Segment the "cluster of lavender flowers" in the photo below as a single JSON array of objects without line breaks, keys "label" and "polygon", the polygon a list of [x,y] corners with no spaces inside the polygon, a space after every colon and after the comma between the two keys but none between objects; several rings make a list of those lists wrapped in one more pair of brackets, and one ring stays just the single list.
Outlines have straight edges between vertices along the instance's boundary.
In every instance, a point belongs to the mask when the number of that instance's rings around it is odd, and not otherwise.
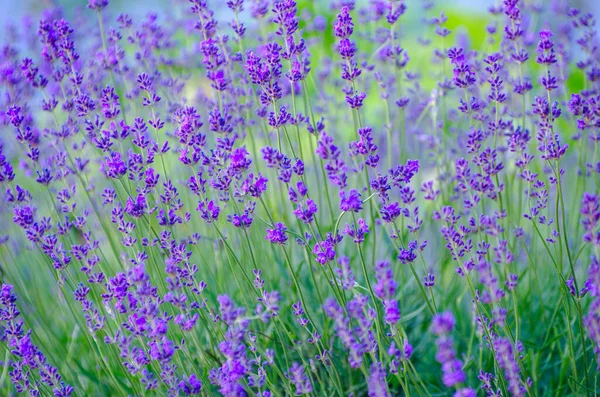
[{"label": "cluster of lavender flowers", "polygon": [[319,2],[287,0],[178,0],[168,7],[136,18],[107,0],[89,0],[82,9],[50,8],[5,27],[0,56],[0,221],[0,347],[0,393],[39,396],[363,396],[427,395],[478,396],[597,395],[600,391],[600,59],[594,15],[560,0],[534,4],[520,0],[501,0],[476,19],[442,12],[446,2],[399,0],[335,0]]}]

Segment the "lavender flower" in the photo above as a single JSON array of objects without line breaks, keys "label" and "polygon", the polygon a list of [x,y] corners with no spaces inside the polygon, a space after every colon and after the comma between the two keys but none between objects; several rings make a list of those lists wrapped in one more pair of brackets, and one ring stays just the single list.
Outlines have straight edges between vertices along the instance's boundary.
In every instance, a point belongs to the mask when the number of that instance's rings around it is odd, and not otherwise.
[{"label": "lavender flower", "polygon": [[[72,386],[64,383],[57,369],[48,363],[47,358],[31,340],[31,330],[25,331],[23,322],[20,318],[20,312],[16,306],[17,296],[12,292],[13,286],[6,284],[2,284],[0,295],[0,324],[4,330],[3,340],[9,346],[10,352],[16,359],[11,364],[10,378],[18,392],[28,392],[34,395],[38,395],[43,384],[51,389],[55,397],[70,397],[74,390]],[[37,375],[34,379],[33,372]]]},{"label": "lavender flower", "polygon": [[311,383],[309,377],[305,375],[304,371],[304,367],[298,364],[299,363],[294,363],[290,369],[288,375],[291,381],[295,388],[295,395],[301,395],[308,394],[312,393],[313,388]]},{"label": "lavender flower", "polygon": [[[1,195],[0,274],[0,340],[6,346],[4,394],[69,396],[74,394],[143,395],[353,395],[390,396],[438,389],[441,383],[455,396],[541,395],[552,389],[568,395],[590,394],[594,388],[589,349],[600,358],[598,251],[600,244],[600,131],[600,67],[596,20],[587,10],[560,2],[500,1],[478,17],[482,35],[450,30],[457,16],[435,8],[433,2],[331,0],[329,7],[308,7],[294,0],[195,0],[146,11],[145,17],[118,13],[109,0],[89,0],[69,20],[61,7],[33,9],[5,26],[0,61],[0,164]],[[423,29],[402,22],[409,14]],[[535,357],[544,357],[543,365],[529,365]],[[49,363],[63,357],[60,368]],[[16,301],[15,290],[27,293]]]},{"label": "lavender flower", "polygon": [[432,325],[432,331],[438,338],[436,342],[438,349],[436,355],[436,360],[442,364],[442,368],[443,374],[442,378],[443,382],[446,387],[452,387],[465,381],[466,377],[462,369],[462,362],[456,358],[456,354],[454,350],[451,334],[454,329],[455,321],[451,313],[445,312],[434,317]]}]

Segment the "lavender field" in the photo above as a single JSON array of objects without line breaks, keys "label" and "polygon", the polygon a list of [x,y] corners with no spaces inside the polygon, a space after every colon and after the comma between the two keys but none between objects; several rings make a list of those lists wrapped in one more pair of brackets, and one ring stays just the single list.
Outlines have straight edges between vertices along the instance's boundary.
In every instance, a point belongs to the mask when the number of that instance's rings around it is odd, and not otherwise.
[{"label": "lavender field", "polygon": [[600,396],[600,51],[595,16],[572,1],[499,0],[486,10],[448,8],[452,2],[427,0],[179,0],[154,10],[138,2],[83,0],[74,5],[68,1],[40,2],[22,18],[9,19],[0,36],[0,396],[367,396]]}]

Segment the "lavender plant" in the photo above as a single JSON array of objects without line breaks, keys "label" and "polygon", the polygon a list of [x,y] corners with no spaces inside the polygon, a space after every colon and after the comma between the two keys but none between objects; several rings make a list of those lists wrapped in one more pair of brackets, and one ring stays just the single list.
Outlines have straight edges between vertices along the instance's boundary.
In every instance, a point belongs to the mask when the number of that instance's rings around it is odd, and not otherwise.
[{"label": "lavender plant", "polygon": [[128,5],[91,0],[75,8],[51,7],[5,27],[0,58],[0,181],[2,188],[0,247],[0,394],[8,396],[264,396],[590,396],[600,393],[600,61],[594,15],[560,0],[535,4],[518,0],[496,1],[486,15],[457,13],[445,2],[402,0],[337,1],[251,0],[180,0],[142,16],[129,16]]}]

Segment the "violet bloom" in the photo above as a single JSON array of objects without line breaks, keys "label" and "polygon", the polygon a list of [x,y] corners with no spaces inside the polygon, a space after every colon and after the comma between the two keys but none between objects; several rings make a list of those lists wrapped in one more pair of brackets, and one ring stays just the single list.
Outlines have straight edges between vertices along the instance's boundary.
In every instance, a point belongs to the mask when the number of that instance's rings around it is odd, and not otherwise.
[{"label": "violet bloom", "polygon": [[556,63],[557,61],[554,51],[554,43],[550,39],[554,34],[549,30],[543,30],[539,32],[539,37],[540,39],[536,50],[538,54],[536,58],[536,62],[540,64],[549,65]]},{"label": "violet bloom", "polygon": [[353,88],[352,83],[361,75],[362,71],[358,66],[354,58],[356,51],[356,47],[354,42],[350,38],[354,30],[354,24],[351,16],[349,7],[342,7],[334,26],[334,33],[340,40],[337,49],[339,54],[345,62],[342,65],[342,79],[348,81],[349,85],[344,91],[346,95],[346,101],[351,108],[356,109],[362,107],[366,94],[358,91]]},{"label": "violet bloom", "polygon": [[504,371],[505,378],[508,383],[508,388],[512,395],[516,397],[524,396],[527,392],[521,381],[519,365],[515,358],[515,350],[510,341],[506,338],[496,337],[493,342],[493,347],[496,353],[498,364]]},{"label": "violet bloom", "polygon": [[[375,309],[366,307],[369,299],[366,295],[357,294],[354,298],[348,301],[346,309],[349,316],[345,315],[343,310],[334,299],[327,299],[323,307],[326,315],[334,321],[337,336],[348,350],[349,354],[348,359],[349,363],[352,368],[357,368],[361,366],[365,354],[369,352],[376,352],[378,347],[372,328],[373,322],[376,318],[376,313]],[[350,326],[353,318],[357,325],[354,327]]]},{"label": "violet bloom", "polygon": [[198,204],[197,211],[199,211],[202,218],[208,223],[214,222],[218,219],[220,211],[220,207],[211,200],[209,201],[200,201]]},{"label": "violet bloom", "polygon": [[337,261],[339,265],[339,268],[336,268],[335,271],[341,281],[342,289],[349,290],[355,287],[355,277],[350,265],[350,259],[345,256],[340,256]]},{"label": "violet bloom", "polygon": [[400,319],[400,313],[397,300],[395,298],[397,291],[397,282],[394,280],[390,262],[386,261],[380,261],[375,264],[375,271],[377,279],[377,283],[373,287],[375,294],[378,298],[382,299],[384,307],[384,319],[388,324],[393,325],[397,323]]},{"label": "violet bloom", "polygon": [[445,312],[434,316],[431,329],[438,338],[436,342],[437,346],[436,360],[442,365],[442,378],[443,382],[446,387],[452,387],[458,384],[462,383],[466,380],[466,376],[462,368],[462,361],[457,359],[453,344],[453,340],[451,334],[454,329],[455,323],[453,315],[449,312]]},{"label": "violet bloom", "polygon": [[295,388],[295,395],[300,395],[309,394],[313,392],[312,384],[309,377],[306,375],[304,367],[298,363],[294,362],[292,366],[289,370],[287,375],[290,381]]},{"label": "violet bloom", "polygon": [[465,89],[473,85],[476,81],[475,73],[471,65],[468,61],[463,49],[461,48],[452,48],[448,50],[448,56],[453,66],[453,72],[454,74],[452,80],[455,86],[459,88]]},{"label": "violet bloom", "polygon": [[282,96],[282,90],[278,81],[281,74],[281,48],[277,43],[273,43],[267,47],[267,62],[263,62],[259,56],[251,52],[247,53],[246,70],[252,83],[260,86],[262,90],[259,97],[262,105],[274,105]]},{"label": "violet bloom", "polygon": [[368,393],[368,397],[391,397],[392,395],[389,390],[386,379],[386,372],[384,369],[382,364],[378,362],[375,362],[371,365],[369,378],[367,379]]},{"label": "violet bloom", "polygon": [[99,11],[108,6],[109,2],[109,0],[88,0],[88,4],[87,7],[94,10]]},{"label": "violet bloom", "polygon": [[435,277],[433,274],[429,273],[427,275],[423,277],[425,287],[430,288],[434,286],[435,284]]},{"label": "violet bloom", "polygon": [[287,229],[285,225],[281,223],[276,223],[273,229],[267,229],[267,234],[264,238],[274,244],[284,245],[287,242],[288,238],[285,232]]},{"label": "violet bloom", "polygon": [[252,212],[248,210],[244,210],[241,214],[228,215],[228,219],[232,224],[234,226],[238,228],[246,228],[250,227],[253,222],[254,218]]},{"label": "violet bloom", "polygon": [[317,212],[318,208],[315,202],[311,199],[307,199],[305,204],[299,203],[297,207],[293,212],[298,219],[306,224],[310,223],[314,220],[314,216]]},{"label": "violet bloom", "polygon": [[110,178],[118,179],[124,175],[125,175],[127,171],[127,167],[125,163],[122,159],[120,152],[111,152],[109,157],[105,158],[104,168],[106,175]]},{"label": "violet bloom", "polygon": [[585,232],[583,236],[584,241],[591,243],[597,246],[600,246],[600,230],[598,230],[598,225],[600,225],[600,195],[585,192],[582,199],[580,210],[582,217],[582,222]]},{"label": "violet bloom", "polygon": [[382,220],[387,223],[393,223],[396,219],[402,215],[403,211],[398,202],[393,202],[391,203],[385,204],[381,207],[380,211]]},{"label": "violet bloom", "polygon": [[537,64],[545,65],[547,70],[545,74],[541,79],[542,86],[549,92],[557,88],[558,88],[558,79],[551,74],[550,65],[556,64],[557,60],[554,51],[554,43],[550,39],[553,35],[551,31],[547,30],[542,30],[539,34],[540,39],[536,50],[538,53],[536,60]]},{"label": "violet bloom", "polygon": [[[523,64],[529,59],[529,56],[523,42],[524,30],[522,25],[523,21],[521,11],[518,6],[520,0],[503,0],[503,6],[504,14],[507,16],[508,20],[504,30],[504,38],[508,44],[511,58],[516,62]],[[525,80],[518,80],[514,85],[514,91],[520,95],[523,95],[532,88],[530,83]]]},{"label": "violet bloom", "polygon": [[321,159],[326,161],[325,170],[330,181],[336,186],[343,189],[347,186],[347,167],[341,155],[341,151],[337,145],[335,145],[333,138],[324,131],[321,131],[317,145],[316,153]]},{"label": "violet bloom", "polygon": [[[364,128],[359,128],[358,133],[359,139],[349,143],[350,156],[364,156],[364,164],[370,167],[375,168],[379,162],[379,155],[377,154],[378,146],[374,142],[374,138],[372,132],[372,128],[368,127]],[[361,106],[352,106],[356,108]]]},{"label": "violet bloom", "polygon": [[387,352],[391,358],[390,365],[390,372],[393,374],[397,374],[400,368],[400,364],[405,361],[410,359],[412,355],[414,350],[413,346],[409,343],[407,339],[404,339],[403,343],[403,347],[398,348],[394,342],[392,342]]},{"label": "violet bloom", "polygon": [[340,191],[339,195],[340,199],[340,210],[347,212],[359,212],[363,208],[362,206],[361,193],[354,189],[352,189],[347,193],[344,191]]},{"label": "violet bloom", "polygon": [[[502,90],[504,82],[500,74],[503,66],[501,62],[502,57],[500,53],[489,54],[483,61],[487,65],[485,69],[489,74],[487,81],[490,85],[491,91],[487,98],[497,104],[500,104],[505,102],[507,98],[506,94]],[[495,133],[498,126],[494,123],[492,133]]]},{"label": "violet bloom", "polygon": [[568,148],[568,144],[561,144],[560,138],[559,134],[554,132],[553,124],[561,115],[561,111],[556,101],[550,104],[547,98],[536,97],[532,105],[533,113],[539,117],[538,126],[539,130],[535,137],[538,142],[538,149],[541,153],[541,158],[545,160],[559,160],[564,156]]},{"label": "violet bloom", "polygon": [[218,297],[220,316],[227,325],[227,329],[224,335],[224,339],[219,345],[219,349],[225,358],[221,366],[213,368],[209,371],[209,379],[211,383],[219,387],[219,392],[225,395],[237,395],[242,396],[246,394],[241,383],[242,379],[247,375],[250,365],[244,340],[249,323],[241,318],[244,313],[244,309],[237,307],[233,301],[226,295],[222,295]]},{"label": "violet bloom", "polygon": [[[20,317],[20,312],[16,305],[17,298],[12,289],[12,285],[3,284],[0,293],[0,325],[4,330],[4,338],[10,348],[11,353],[14,357],[11,361],[11,368],[10,377],[16,390],[20,392],[28,392],[32,395],[39,395],[42,384],[51,389],[55,397],[69,397],[74,391],[73,387],[64,383],[57,369],[48,363],[47,359],[38,347],[31,340],[31,330],[25,331],[24,324]],[[32,373],[37,374],[36,378],[31,377]]]},{"label": "violet bloom", "polygon": [[600,127],[600,117],[598,114],[598,110],[600,106],[600,95],[590,96],[585,96],[581,94],[572,94],[571,98],[569,101],[569,111],[575,116],[577,116],[577,127],[582,130],[590,130],[590,139],[595,144],[599,139],[592,131],[596,128]]},{"label": "violet bloom", "polygon": [[145,195],[139,194],[134,202],[131,197],[128,197],[125,209],[125,212],[135,218],[138,218],[144,215],[146,210],[147,205],[147,201]]},{"label": "violet bloom", "polygon": [[190,374],[189,378],[185,378],[179,383],[179,387],[182,392],[186,395],[199,395],[202,390],[202,384],[195,374]]},{"label": "violet bloom", "polygon": [[354,24],[350,15],[350,7],[343,7],[340,13],[336,16],[337,19],[334,26],[334,32],[335,36],[342,39],[346,39],[351,36],[354,30]]},{"label": "violet bloom", "polygon": [[353,239],[353,242],[357,244],[363,243],[365,241],[365,237],[370,231],[368,226],[365,220],[360,217],[355,224],[347,224],[342,233]]},{"label": "violet bloom", "polygon": [[317,242],[313,249],[312,254],[315,255],[315,260],[319,263],[323,265],[330,261],[334,260],[336,255],[335,246],[331,239],[326,239],[320,242]]},{"label": "violet bloom", "polygon": [[305,313],[304,309],[300,300],[297,302],[292,304],[292,308],[294,316],[296,316],[299,323],[302,327],[306,327],[309,323],[309,320],[304,317]]},{"label": "violet bloom", "polygon": [[454,393],[453,397],[477,397],[477,393],[474,389],[470,388],[461,388],[463,389],[459,389]]},{"label": "violet bloom", "polygon": [[597,368],[600,368],[600,264],[595,256],[592,256],[588,273],[589,277],[589,289],[592,300],[588,313],[585,317],[584,321],[589,337],[595,342],[594,353],[596,354]]}]

